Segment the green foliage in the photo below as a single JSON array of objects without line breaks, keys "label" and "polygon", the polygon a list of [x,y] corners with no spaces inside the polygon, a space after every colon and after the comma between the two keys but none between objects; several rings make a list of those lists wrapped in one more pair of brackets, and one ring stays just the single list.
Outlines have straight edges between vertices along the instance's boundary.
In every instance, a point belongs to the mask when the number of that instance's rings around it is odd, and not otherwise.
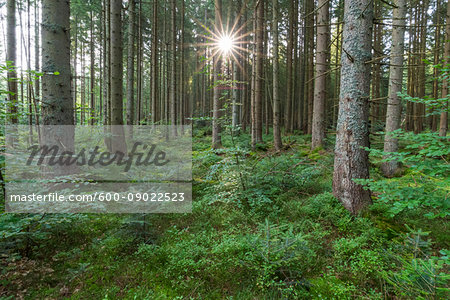
[{"label": "green foliage", "polygon": [[395,268],[383,272],[383,276],[392,286],[398,295],[403,296],[413,297],[417,299],[426,299],[430,298],[437,299],[441,299],[448,298],[450,291],[448,284],[450,277],[447,272],[449,264],[449,251],[445,249],[440,251],[440,256],[436,256],[430,255],[431,242],[422,238],[430,233],[419,230],[415,231],[408,227],[409,232],[406,236],[402,249],[406,250],[404,255],[392,255],[395,261]]},{"label": "green foliage", "polygon": [[[26,298],[119,299],[343,299],[428,298],[445,299],[448,285],[448,256],[445,218],[423,219],[420,214],[423,209],[407,210],[393,218],[380,216],[377,212],[387,210],[392,204],[376,201],[378,207],[363,217],[353,217],[331,193],[331,169],[333,156],[323,150],[310,151],[305,136],[289,136],[291,149],[281,153],[259,152],[250,149],[248,135],[243,132],[238,136],[223,135],[224,149],[211,151],[206,127],[195,129],[193,184],[194,201],[192,214],[132,215],[50,215],[40,216],[3,214],[0,219],[1,231],[6,238],[2,240],[2,253],[7,255],[7,269],[0,276],[0,281],[6,287],[7,295],[22,295]],[[423,168],[421,172],[436,172],[442,180],[445,169],[434,168],[432,164]],[[426,148],[404,149],[416,153]],[[402,144],[413,145],[413,141],[401,140]],[[28,288],[22,294],[20,283]],[[398,181],[403,178],[381,179]],[[21,271],[30,275],[17,276]],[[39,273],[50,268],[54,271]]]},{"label": "green foliage", "polygon": [[300,233],[295,233],[292,225],[278,225],[272,224],[266,219],[262,232],[258,235],[249,236],[252,251],[246,252],[245,264],[251,269],[257,272],[256,283],[258,287],[264,290],[269,289],[274,289],[279,290],[282,294],[292,292],[294,288],[302,287],[308,284],[302,274],[312,265],[316,255],[309,247],[305,236]]},{"label": "green foliage", "polygon": [[409,132],[405,132],[398,130],[392,134],[400,143],[405,144],[404,150],[394,153],[386,153],[380,150],[374,149],[367,149],[373,158],[380,158],[385,157],[380,162],[395,160],[401,163],[407,168],[405,173],[402,177],[390,179],[383,178],[378,180],[370,179],[364,180],[358,179],[357,181],[367,186],[376,196],[376,202],[379,208],[384,208],[389,216],[393,217],[406,210],[423,209],[424,215],[429,218],[439,217],[444,218],[450,214],[450,201],[448,197],[450,184],[450,180],[448,176],[450,172],[450,164],[447,162],[450,157],[450,143],[448,137],[440,137],[437,133],[427,132],[416,134]]}]

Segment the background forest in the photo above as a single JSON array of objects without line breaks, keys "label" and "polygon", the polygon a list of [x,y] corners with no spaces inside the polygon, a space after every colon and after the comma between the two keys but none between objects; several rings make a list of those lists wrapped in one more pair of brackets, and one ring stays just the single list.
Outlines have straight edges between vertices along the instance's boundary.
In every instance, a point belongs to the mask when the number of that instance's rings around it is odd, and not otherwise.
[{"label": "background forest", "polygon": [[[0,0],[0,94],[1,144],[0,287],[0,299],[422,299],[449,299],[449,158],[448,117],[450,53],[450,3],[444,0],[169,0]],[[16,214],[5,212],[5,124],[52,125],[121,125],[180,124],[193,125],[193,201],[192,214]]]}]

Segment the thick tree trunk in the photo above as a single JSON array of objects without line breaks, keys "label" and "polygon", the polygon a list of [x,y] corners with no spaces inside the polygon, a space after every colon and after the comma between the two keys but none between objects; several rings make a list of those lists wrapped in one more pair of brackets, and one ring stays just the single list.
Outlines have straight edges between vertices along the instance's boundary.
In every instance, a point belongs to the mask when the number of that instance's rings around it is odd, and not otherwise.
[{"label": "thick tree trunk", "polygon": [[370,64],[366,63],[371,59],[371,43],[373,19],[373,2],[369,0],[346,0],[345,7],[343,38],[342,71],[337,130],[333,180],[333,193],[352,214],[357,214],[371,203],[370,191],[363,189],[362,185],[355,183],[353,179],[369,177],[369,169],[368,152],[362,148],[369,146],[368,118],[369,110],[368,102],[370,95]]},{"label": "thick tree trunk", "polygon": [[[220,90],[217,84],[219,79],[219,75],[221,68],[221,58],[219,54],[214,57],[213,68],[214,85],[213,94],[213,107],[212,142],[212,148],[215,149],[222,147],[221,138],[221,127],[220,123],[222,104],[221,106],[220,94]],[[221,18],[222,0],[215,0],[215,26],[219,32],[215,33],[220,35],[221,22]]]},{"label": "thick tree trunk", "polygon": [[73,112],[71,92],[70,47],[70,25],[69,20],[70,12],[69,1],[65,0],[44,0],[42,10],[42,58],[43,68],[42,85],[43,99],[42,103],[43,121],[43,125],[73,125]]},{"label": "thick tree trunk", "polygon": [[[393,17],[392,45],[391,49],[389,87],[388,103],[386,117],[386,132],[384,144],[384,152],[394,152],[398,151],[398,140],[389,135],[392,132],[400,128],[402,106],[401,103],[401,99],[397,94],[402,91],[403,69],[404,36],[405,35],[406,15],[406,0],[396,0],[396,8],[394,8]],[[392,176],[397,170],[399,166],[398,161],[389,161],[382,164],[381,169],[385,176]]]},{"label": "thick tree trunk", "polygon": [[[111,15],[110,19],[111,23],[111,125],[123,125],[123,55],[122,32],[122,0],[111,0]],[[124,138],[123,126],[111,126],[112,138],[112,152],[119,151],[126,153],[126,146]]]},{"label": "thick tree trunk", "polygon": [[[73,102],[71,91],[70,41],[70,8],[69,1],[63,0],[43,0],[42,7],[42,70],[43,74],[42,79],[42,121],[43,125],[74,125]],[[56,146],[64,148],[59,151],[74,151],[74,130],[73,126],[65,127],[58,126],[47,130],[43,130],[41,136],[43,144],[49,147]],[[67,167],[60,172],[67,175]],[[60,173],[57,169],[55,173]]]},{"label": "thick tree trunk", "polygon": [[[448,2],[447,5],[446,21],[445,50],[444,52],[445,62],[446,65],[450,64],[450,2]],[[448,127],[448,100],[445,104],[444,110],[441,114],[440,119],[440,123],[439,136],[446,136]],[[444,80],[442,90],[442,98],[449,94],[449,88],[448,79]]]},{"label": "thick tree trunk", "polygon": [[273,17],[272,21],[273,39],[273,130],[274,146],[277,151],[281,150],[282,148],[281,130],[280,126],[281,118],[280,107],[279,84],[279,55],[278,24],[278,0],[273,0]]},{"label": "thick tree trunk", "polygon": [[311,148],[313,149],[322,146],[325,138],[325,104],[327,92],[327,78],[326,74],[328,67],[327,56],[328,58],[328,42],[329,2],[328,0],[319,0],[318,5],[319,9],[318,13],[317,28],[317,50],[315,84],[315,90],[313,111],[312,130],[312,141]]},{"label": "thick tree trunk", "polygon": [[16,45],[16,0],[7,0],[7,46],[6,61],[9,62],[11,67],[8,71],[7,77],[8,79],[8,88],[9,106],[8,104],[9,121],[12,124],[18,124],[17,109],[17,100],[18,90],[17,79],[16,66],[17,62]]},{"label": "thick tree trunk", "polygon": [[135,37],[135,19],[136,11],[135,0],[130,0],[129,5],[129,21],[128,44],[127,67],[127,125],[134,125],[134,112],[135,108],[134,101],[134,73],[135,51],[135,43],[134,45]]}]

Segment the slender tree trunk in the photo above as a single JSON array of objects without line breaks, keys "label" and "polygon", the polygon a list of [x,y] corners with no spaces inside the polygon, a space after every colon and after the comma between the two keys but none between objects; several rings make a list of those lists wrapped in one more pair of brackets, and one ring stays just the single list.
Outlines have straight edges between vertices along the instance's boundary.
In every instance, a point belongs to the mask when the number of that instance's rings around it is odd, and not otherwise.
[{"label": "slender tree trunk", "polygon": [[[435,66],[440,63],[441,45],[441,27],[440,20],[441,22],[440,14],[440,10],[441,0],[436,0],[435,21],[436,26],[435,29],[435,41],[434,54],[433,52],[434,58],[433,62]],[[433,72],[434,81],[433,79],[433,96],[432,94],[433,99],[439,99],[439,78],[438,80],[439,73],[439,69],[434,67]],[[436,132],[438,123],[438,115],[433,111],[431,111],[430,121],[429,124],[432,131]]]},{"label": "slender tree trunk", "polygon": [[175,137],[177,134],[177,121],[176,106],[177,108],[176,101],[177,97],[176,92],[176,85],[177,71],[176,73],[177,68],[176,63],[177,63],[176,58],[176,6],[176,0],[172,0],[171,13],[172,28],[171,31],[172,36],[171,39],[171,82],[170,87],[171,91],[170,92],[170,117],[172,128],[172,133]]},{"label": "slender tree trunk", "polygon": [[80,95],[81,100],[80,107],[81,105],[80,116],[80,124],[84,125],[85,123],[85,109],[86,97],[85,99],[86,93],[86,84],[85,69],[84,44],[85,43],[81,42],[81,54],[80,58],[81,64],[80,63],[81,71],[80,77],[81,81],[80,88],[81,88]]},{"label": "slender tree trunk", "polygon": [[184,26],[185,4],[184,0],[181,0],[181,19],[180,42],[180,62],[181,60],[180,67],[180,90],[178,110],[179,114],[178,113],[179,123],[181,125],[185,124],[184,123],[184,118],[185,110],[184,108],[187,97],[185,97],[184,82],[185,71],[184,46],[184,38],[185,32]]},{"label": "slender tree trunk", "polygon": [[[40,19],[39,17],[38,2],[39,1],[35,0],[35,13],[34,11],[36,24],[35,26],[35,69],[38,73],[40,70],[40,46],[41,48],[40,41],[40,32],[39,27],[37,24],[39,24]],[[40,80],[39,76],[36,76],[34,85],[35,91],[35,98],[37,101],[40,97]]]},{"label": "slender tree trunk", "polygon": [[151,51],[152,69],[151,68],[152,74],[151,91],[152,115],[152,124],[155,124],[158,120],[157,108],[158,98],[158,59],[157,57],[158,53],[157,48],[158,50],[158,0],[153,0],[153,24],[152,33],[153,31],[152,40],[152,49]]},{"label": "slender tree trunk", "polygon": [[273,17],[272,21],[273,39],[274,37],[273,44],[273,130],[274,146],[277,151],[282,150],[282,144],[280,123],[281,119],[280,108],[279,85],[279,55],[278,24],[278,0],[273,0]]},{"label": "slender tree trunk", "polygon": [[[222,147],[221,136],[221,126],[220,122],[222,105],[221,104],[220,93],[221,93],[219,88],[217,85],[219,78],[219,74],[221,70],[221,57],[216,56],[214,59],[213,66],[214,85],[213,96],[213,107],[212,142],[212,148],[217,149]],[[222,27],[221,20],[222,0],[215,0],[215,25],[217,29],[217,34],[220,34],[220,28]]]},{"label": "slender tree trunk", "polygon": [[128,44],[127,67],[127,125],[134,125],[134,109],[135,111],[134,102],[134,73],[135,51],[135,43],[134,45],[135,37],[135,21],[136,9],[135,0],[129,0],[129,27]]},{"label": "slender tree trunk", "polygon": [[95,111],[95,63],[94,42],[94,26],[93,13],[91,10],[90,27],[91,25],[90,32],[90,118],[89,123],[90,125],[94,125]]},{"label": "slender tree trunk", "polygon": [[363,189],[362,185],[355,183],[353,179],[369,177],[369,168],[368,153],[364,148],[369,146],[368,118],[369,112],[368,102],[370,95],[370,64],[366,63],[371,59],[371,43],[373,19],[373,2],[369,0],[346,0],[345,4],[343,42],[341,90],[340,95],[335,154],[333,181],[333,193],[343,204],[345,208],[355,215],[371,203],[370,191]]},{"label": "slender tree trunk", "polygon": [[109,85],[110,79],[109,74],[110,64],[109,66],[110,61],[109,56],[110,56],[109,47],[109,38],[110,34],[109,27],[109,17],[110,19],[109,10],[109,0],[103,0],[103,30],[104,34],[103,45],[103,93],[104,97],[103,106],[103,125],[109,125],[109,119],[108,115],[110,98],[109,100],[110,93],[109,90]]},{"label": "slender tree trunk", "polygon": [[8,87],[9,95],[8,93],[9,103],[8,105],[9,121],[12,124],[18,124],[17,109],[18,104],[17,99],[18,91],[17,78],[16,67],[17,63],[16,50],[16,0],[7,0],[7,46],[6,61],[10,63],[10,67],[7,74],[8,82]]},{"label": "slender tree trunk", "polygon": [[[381,71],[381,66],[380,62],[379,57],[383,55],[382,46],[382,39],[381,24],[374,24],[373,35],[373,45],[374,59],[376,60],[372,65],[372,97],[369,102],[370,110],[370,115],[371,125],[369,130],[373,130],[376,129],[376,124],[379,120],[380,114],[380,93]],[[374,2],[374,18],[381,18],[381,10],[382,2]]]},{"label": "slender tree trunk", "polygon": [[263,80],[264,72],[263,67],[264,47],[263,43],[264,37],[263,33],[264,19],[264,1],[258,1],[256,9],[256,48],[255,71],[255,94],[254,105],[255,121],[253,125],[254,127],[254,137],[252,146],[255,147],[256,144],[263,142],[262,135],[262,112],[263,90]]},{"label": "slender tree trunk", "polygon": [[289,17],[289,25],[287,39],[287,45],[286,62],[287,74],[286,81],[287,79],[286,88],[286,95],[285,110],[284,117],[285,115],[284,123],[285,131],[289,134],[291,127],[292,101],[292,58],[293,47],[294,17],[294,0],[290,0]]},{"label": "slender tree trunk", "polygon": [[312,141],[311,148],[313,149],[324,145],[325,134],[325,104],[327,92],[327,78],[326,74],[328,67],[327,56],[328,58],[328,35],[329,7],[329,0],[319,0],[318,5],[319,9],[318,13],[317,28],[317,50],[315,84],[315,89],[313,113],[312,128]]},{"label": "slender tree trunk", "polygon": [[[446,22],[445,37],[445,49],[444,54],[445,60],[445,64],[448,65],[450,64],[450,2],[447,2]],[[448,123],[448,100],[445,104],[444,109],[441,114],[440,119],[440,124],[439,135],[443,137],[447,135]],[[448,79],[444,80],[442,90],[442,98],[449,94],[449,88]]]},{"label": "slender tree trunk", "polygon": [[[402,104],[401,103],[401,99],[397,94],[402,91],[403,71],[403,63],[404,41],[406,18],[406,0],[396,0],[396,8],[394,8],[393,17],[392,43],[391,52],[389,78],[389,88],[388,103],[386,117],[386,132],[384,144],[384,152],[394,152],[398,151],[398,140],[392,137],[390,133],[400,128]],[[393,176],[399,167],[398,161],[389,161],[382,164],[381,169],[385,176]]]},{"label": "slender tree trunk", "polygon": [[136,109],[136,124],[141,124],[143,117],[142,110],[143,106],[142,91],[142,61],[143,43],[142,30],[143,32],[142,23],[142,1],[140,1],[139,4],[138,22],[137,49],[137,77],[136,79],[137,83],[136,106],[135,111]]},{"label": "slender tree trunk", "polygon": [[312,123],[314,95],[314,25],[314,0],[306,0],[308,7],[306,19],[307,21],[307,26],[306,30],[308,31],[307,37],[305,37],[308,41],[308,63],[307,86],[307,103],[308,107],[307,122],[307,133],[312,135]]},{"label": "slender tree trunk", "polygon": [[298,60],[298,56],[299,24],[298,20],[299,10],[299,1],[295,1],[294,6],[294,23],[293,30],[294,30],[293,34],[292,65],[292,85],[291,106],[290,127],[289,131],[294,132],[295,128],[296,130],[297,118],[298,100],[299,84],[293,84],[298,82],[298,66],[299,68]]}]

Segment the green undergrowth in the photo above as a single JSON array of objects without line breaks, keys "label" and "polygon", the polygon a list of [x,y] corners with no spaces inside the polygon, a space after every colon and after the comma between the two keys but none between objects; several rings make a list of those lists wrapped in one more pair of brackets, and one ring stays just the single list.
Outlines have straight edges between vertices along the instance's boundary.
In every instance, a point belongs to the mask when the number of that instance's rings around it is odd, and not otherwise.
[{"label": "green undergrowth", "polygon": [[275,152],[272,148],[270,135],[264,137],[266,143],[254,151],[249,147],[247,134],[223,137],[224,149],[211,150],[207,129],[194,131],[193,156],[193,212],[188,214],[138,215],[1,215],[2,257],[0,297],[14,299],[18,296],[28,298],[113,299],[341,299],[368,298],[445,299],[448,294],[448,227],[446,218],[423,219],[427,207],[420,207],[391,217],[385,212],[389,203],[381,201],[363,217],[352,217],[331,193],[333,154],[328,148],[309,151],[308,136],[284,136],[285,151]]}]

